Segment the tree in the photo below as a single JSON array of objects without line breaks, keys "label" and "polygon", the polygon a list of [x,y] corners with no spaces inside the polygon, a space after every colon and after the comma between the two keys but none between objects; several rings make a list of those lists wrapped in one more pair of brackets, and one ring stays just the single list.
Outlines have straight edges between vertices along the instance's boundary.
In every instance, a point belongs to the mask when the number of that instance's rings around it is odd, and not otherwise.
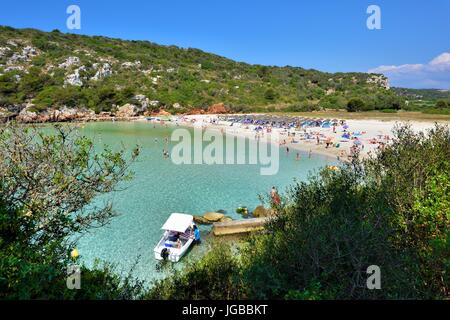
[{"label": "tree", "polygon": [[257,66],[257,73],[258,77],[261,77],[259,78],[264,79],[269,73],[269,68],[266,66]]},{"label": "tree", "polygon": [[40,68],[34,66],[30,68],[28,73],[24,75],[20,83],[20,90],[29,98],[34,96],[51,82],[51,78],[49,75],[42,73]]},{"label": "tree", "polygon": [[75,245],[74,235],[79,235],[93,228],[107,224],[116,214],[110,203],[94,207],[86,208],[96,196],[116,190],[118,182],[131,177],[129,166],[139,154],[139,148],[134,149],[127,160],[124,150],[114,152],[108,149],[99,153],[95,151],[92,141],[79,135],[76,130],[69,127],[55,126],[51,128],[23,127],[13,124],[8,124],[0,129],[0,298],[19,299],[39,299],[104,298],[108,299],[129,298],[140,292],[141,283],[131,281],[128,276],[124,281],[109,268],[93,270],[83,267],[83,289],[68,292],[65,285],[66,267],[69,261],[69,253]]},{"label": "tree", "polygon": [[347,104],[347,111],[350,112],[355,112],[360,111],[363,109],[364,109],[365,104],[361,99],[357,98],[352,98],[354,99],[349,100]]},{"label": "tree", "polygon": [[5,75],[1,75],[0,78],[0,95],[4,96],[8,96],[17,92],[18,85],[17,84],[13,75],[9,74]]},{"label": "tree", "polygon": [[[63,243],[71,235],[85,232],[93,227],[105,225],[116,214],[110,203],[94,208],[87,209],[88,205],[97,195],[113,191],[119,181],[130,178],[129,165],[138,156],[139,148],[134,150],[129,160],[124,159],[124,150],[116,152],[106,149],[100,153],[95,152],[93,142],[77,134],[75,129],[58,125],[53,127],[50,133],[36,127],[23,127],[12,124],[0,128],[0,178],[2,182],[0,193],[3,202],[10,212],[18,212],[10,217],[10,229],[7,237],[2,237],[5,242],[20,240],[26,242],[32,241],[33,245],[42,249],[50,245]],[[61,246],[57,249],[61,255],[65,255],[66,246]]]},{"label": "tree", "polygon": [[447,108],[448,106],[447,102],[443,100],[440,100],[436,102],[436,108],[443,109]]},{"label": "tree", "polygon": [[264,96],[265,99],[271,101],[275,100],[276,96],[276,95],[275,91],[271,88],[270,88],[266,90]]}]

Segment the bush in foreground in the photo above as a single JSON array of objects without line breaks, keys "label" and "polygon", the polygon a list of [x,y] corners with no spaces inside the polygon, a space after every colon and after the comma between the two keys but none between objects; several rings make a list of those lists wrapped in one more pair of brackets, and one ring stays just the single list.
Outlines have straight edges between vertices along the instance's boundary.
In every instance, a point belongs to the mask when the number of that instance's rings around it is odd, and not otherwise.
[{"label": "bush in foreground", "polygon": [[[407,126],[397,128],[395,140],[375,157],[361,162],[357,161],[342,167],[337,171],[324,170],[307,181],[295,184],[287,193],[285,204],[279,211],[277,217],[268,224],[264,234],[255,235],[242,245],[238,259],[234,258],[224,249],[210,252],[208,256],[182,273],[178,273],[157,285],[149,296],[167,299],[193,299],[204,298],[227,299],[225,292],[234,292],[233,298],[270,299],[444,299],[449,297],[448,286],[449,249],[450,193],[450,131],[448,127],[437,126],[427,133],[415,133]],[[378,265],[381,269],[382,290],[368,290],[366,283],[368,276],[366,272],[369,265]],[[215,278],[216,274],[227,274],[227,290],[222,290]],[[195,281],[201,273],[202,281]],[[211,274],[204,270],[215,270]]]},{"label": "bush in foreground", "polygon": [[113,272],[109,266],[92,270],[82,266],[83,281],[82,289],[71,291],[66,288],[67,267],[71,262],[69,255],[77,242],[71,241],[74,237],[93,228],[107,224],[116,214],[110,203],[99,207],[87,209],[95,197],[114,190],[119,182],[130,177],[129,166],[139,153],[135,149],[128,160],[124,151],[113,152],[107,149],[102,152],[95,152],[92,141],[78,134],[73,128],[56,126],[51,128],[28,127],[11,124],[0,128],[0,299],[115,299],[136,297],[140,291],[141,283],[128,279],[124,280]]}]

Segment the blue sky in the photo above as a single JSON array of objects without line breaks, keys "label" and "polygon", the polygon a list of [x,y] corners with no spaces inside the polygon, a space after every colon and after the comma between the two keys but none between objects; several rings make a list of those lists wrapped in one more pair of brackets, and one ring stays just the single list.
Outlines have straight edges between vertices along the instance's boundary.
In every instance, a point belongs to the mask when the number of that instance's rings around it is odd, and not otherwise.
[{"label": "blue sky", "polygon": [[[271,65],[292,65],[332,72],[341,71],[374,71],[383,72],[389,76],[393,85],[416,87],[432,87],[450,89],[450,53],[450,22],[450,0],[413,1],[399,0],[317,0],[313,1],[291,0],[221,0],[137,0],[117,1],[95,0],[3,1],[0,10],[0,24],[19,28],[30,27],[50,31],[56,28],[64,32],[73,32],[66,28],[66,8],[74,3],[81,8],[81,30],[75,32],[90,35],[101,35],[127,39],[141,39],[163,44],[173,44],[184,47],[195,47],[240,61]],[[366,10],[371,3],[381,7],[382,30],[369,30],[366,26],[367,15]]]}]

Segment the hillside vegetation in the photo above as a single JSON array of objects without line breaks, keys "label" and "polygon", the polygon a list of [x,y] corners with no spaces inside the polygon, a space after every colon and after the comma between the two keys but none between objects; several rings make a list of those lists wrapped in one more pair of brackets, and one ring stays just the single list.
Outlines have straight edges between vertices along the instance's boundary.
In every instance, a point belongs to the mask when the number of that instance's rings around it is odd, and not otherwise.
[{"label": "hillside vegetation", "polygon": [[406,99],[404,109],[410,111],[420,111],[424,113],[431,114],[443,114],[450,115],[450,90],[428,89],[420,89],[398,88],[393,88],[393,91],[400,96]]},{"label": "hillside vegetation", "polygon": [[12,112],[19,112],[26,106],[33,112],[41,112],[50,109],[71,108],[83,108],[99,112],[114,112],[121,106],[128,104],[136,105],[137,112],[164,110],[177,113],[203,109],[216,103],[223,103],[232,111],[272,111],[276,110],[301,111],[324,109],[344,109],[350,99],[358,98],[364,101],[362,110],[387,109],[400,109],[404,100],[389,88],[387,79],[383,75],[360,73],[328,73],[288,66],[282,67],[254,65],[235,61],[196,49],[159,45],[145,41],[128,41],[97,36],[86,36],[62,33],[57,30],[46,32],[30,29],[14,29],[10,27],[0,27],[0,108]]}]

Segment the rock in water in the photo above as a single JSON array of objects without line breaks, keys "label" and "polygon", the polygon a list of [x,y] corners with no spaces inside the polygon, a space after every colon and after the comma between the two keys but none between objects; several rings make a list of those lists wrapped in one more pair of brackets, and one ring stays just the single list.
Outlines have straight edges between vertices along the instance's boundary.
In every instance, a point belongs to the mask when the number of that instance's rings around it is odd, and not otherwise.
[{"label": "rock in water", "polygon": [[224,214],[216,212],[206,212],[203,217],[209,221],[213,222],[217,222],[218,221],[224,217]]},{"label": "rock in water", "polygon": [[247,207],[239,207],[236,209],[236,213],[241,214],[244,218],[248,217],[249,212]]},{"label": "rock in water", "polygon": [[269,214],[268,210],[266,209],[262,206],[257,206],[253,212],[253,217],[257,218],[262,217],[267,217]]},{"label": "rock in water", "polygon": [[194,216],[193,219],[195,223],[200,224],[210,224],[213,222],[211,222],[205,218],[201,216]]},{"label": "rock in water", "polygon": [[231,218],[231,217],[225,216],[218,221],[220,222],[229,222],[234,220]]}]

